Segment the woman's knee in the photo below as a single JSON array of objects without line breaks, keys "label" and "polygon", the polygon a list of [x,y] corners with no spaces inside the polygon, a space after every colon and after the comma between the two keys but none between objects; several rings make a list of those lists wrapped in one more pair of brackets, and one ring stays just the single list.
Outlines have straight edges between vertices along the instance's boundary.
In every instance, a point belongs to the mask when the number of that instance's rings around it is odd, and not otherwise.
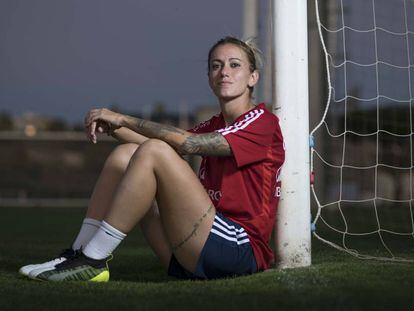
[{"label": "woman's knee", "polygon": [[126,143],[128,144],[123,144],[116,147],[111,153],[107,159],[105,165],[117,168],[124,169],[127,167],[132,157],[136,151],[138,149],[139,145],[131,143]]},{"label": "woman's knee", "polygon": [[157,139],[150,139],[141,144],[139,150],[135,154],[139,157],[147,157],[147,158],[152,160],[164,158],[171,158],[171,155],[177,155],[176,151],[167,143],[161,140]]}]

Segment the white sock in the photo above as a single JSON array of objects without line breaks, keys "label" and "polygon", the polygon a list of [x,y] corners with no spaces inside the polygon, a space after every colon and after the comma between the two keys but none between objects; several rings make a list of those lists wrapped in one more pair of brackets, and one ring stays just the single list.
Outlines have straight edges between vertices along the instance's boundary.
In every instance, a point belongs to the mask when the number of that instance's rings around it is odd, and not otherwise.
[{"label": "white sock", "polygon": [[96,259],[102,259],[106,258],[110,255],[126,236],[127,235],[113,227],[103,220],[99,229],[83,250],[84,255],[91,258]]},{"label": "white sock", "polygon": [[82,225],[77,237],[76,238],[72,245],[72,250],[77,250],[81,248],[84,248],[86,245],[91,239],[99,228],[102,222],[95,219],[89,218],[85,218],[83,221]]}]

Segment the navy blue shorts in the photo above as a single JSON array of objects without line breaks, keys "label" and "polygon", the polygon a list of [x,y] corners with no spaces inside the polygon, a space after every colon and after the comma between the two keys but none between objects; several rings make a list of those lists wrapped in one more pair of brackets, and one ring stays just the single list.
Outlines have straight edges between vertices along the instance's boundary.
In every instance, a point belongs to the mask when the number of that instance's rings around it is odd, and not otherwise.
[{"label": "navy blue shorts", "polygon": [[217,213],[211,230],[206,242],[202,250],[196,267],[196,271],[192,273],[183,268],[173,254],[168,271],[168,275],[183,279],[211,279],[237,276],[255,273],[257,270],[256,262],[250,242],[249,238],[245,230],[241,226],[226,218],[222,214]]}]

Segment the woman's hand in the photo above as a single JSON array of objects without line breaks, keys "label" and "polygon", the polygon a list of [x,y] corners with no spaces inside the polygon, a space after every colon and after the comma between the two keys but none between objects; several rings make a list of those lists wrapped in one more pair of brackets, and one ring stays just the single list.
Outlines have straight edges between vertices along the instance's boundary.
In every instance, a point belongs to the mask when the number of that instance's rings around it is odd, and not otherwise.
[{"label": "woman's hand", "polygon": [[121,124],[123,116],[122,114],[116,113],[105,108],[99,109],[93,109],[87,113],[84,120],[85,130],[88,139],[95,143],[97,142],[96,132],[103,133],[111,134],[115,130],[121,127]]}]

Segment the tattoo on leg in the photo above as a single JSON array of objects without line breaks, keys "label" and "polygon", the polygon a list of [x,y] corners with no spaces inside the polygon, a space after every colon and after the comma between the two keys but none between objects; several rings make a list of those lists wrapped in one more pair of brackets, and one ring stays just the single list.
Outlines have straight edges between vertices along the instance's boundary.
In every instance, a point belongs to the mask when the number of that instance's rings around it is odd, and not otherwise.
[{"label": "tattoo on leg", "polygon": [[172,247],[172,251],[174,252],[180,248],[192,237],[197,235],[197,231],[199,227],[202,222],[214,207],[214,205],[211,205],[206,212],[202,215],[198,221],[194,224],[192,232],[187,236],[184,240],[177,244]]}]

